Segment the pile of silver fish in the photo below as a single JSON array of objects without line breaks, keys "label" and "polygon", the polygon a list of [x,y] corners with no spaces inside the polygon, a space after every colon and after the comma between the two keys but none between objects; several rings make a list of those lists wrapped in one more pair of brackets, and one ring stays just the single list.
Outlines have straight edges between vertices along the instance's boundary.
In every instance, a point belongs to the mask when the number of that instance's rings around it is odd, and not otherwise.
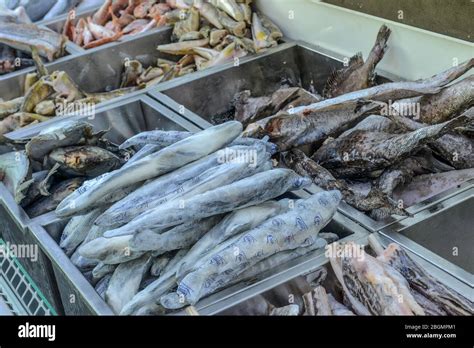
[{"label": "pile of silver fish", "polygon": [[398,82],[375,85],[374,70],[386,51],[390,30],[384,26],[380,30],[375,45],[366,61],[359,54],[351,59],[347,68],[334,72],[327,83],[322,96],[298,87],[284,86],[269,96],[252,96],[251,91],[240,91],[231,102],[230,110],[222,115],[216,115],[213,120],[215,124],[231,119],[238,120],[246,126],[245,136],[258,138],[267,137],[278,146],[283,163],[301,175],[311,177],[316,185],[328,190],[337,189],[341,191],[346,202],[377,220],[384,220],[393,214],[406,216],[406,208],[474,177],[474,140],[471,129],[474,123],[474,79],[473,75],[457,80],[474,66],[474,58],[430,78],[413,82]]},{"label": "pile of silver fish", "polygon": [[42,1],[34,0],[0,0],[0,12],[12,12],[23,18],[28,19],[28,21],[35,22],[45,20],[49,20],[66,13],[70,10],[75,9],[81,11],[99,6],[102,4],[103,0],[40,0]]},{"label": "pile of silver fish", "polygon": [[275,146],[264,140],[240,138],[243,128],[240,122],[232,121],[197,133],[158,130],[141,133],[127,140],[119,147],[123,150],[133,148],[136,152],[122,167],[89,180],[62,201],[55,210],[57,216],[70,219],[63,232],[60,242],[61,247],[116,313],[125,315],[164,314],[195,304],[201,299],[223,288],[259,274],[307,253],[325,247],[328,234],[317,235],[329,223],[335,213],[341,198],[339,191],[322,192],[307,199],[292,200],[288,198],[278,199],[288,193],[309,186],[311,181],[288,169],[274,168],[271,158],[275,153]]},{"label": "pile of silver fish", "polygon": [[308,274],[255,297],[225,312],[228,315],[312,316],[343,316],[366,315],[384,316],[391,315],[427,315],[434,316],[459,315],[468,316],[474,314],[474,303],[431,276],[418,264],[398,244],[390,244],[385,250],[376,239],[373,235],[369,237],[371,249],[378,255],[374,257],[365,252],[364,247],[351,242],[346,244],[335,242],[326,247],[333,273],[324,266]]},{"label": "pile of silver fish", "polygon": [[135,91],[145,87],[143,86],[116,89],[109,92],[97,93],[88,93],[80,89],[70,76],[64,71],[55,71],[51,73],[48,72],[39,58],[35,49],[33,49],[33,59],[37,67],[37,72],[28,74],[25,76],[24,96],[7,101],[0,101],[0,136],[26,126],[46,121],[56,116],[66,116],[75,114],[79,109],[82,114],[87,114],[92,117],[94,116],[94,110],[93,106],[100,103]]},{"label": "pile of silver fish", "polygon": [[148,87],[155,84],[168,81],[191,73],[222,64],[234,61],[249,54],[254,54],[276,46],[283,35],[279,28],[265,16],[252,11],[250,1],[240,2],[234,0],[209,2],[201,0],[185,6],[186,1],[176,3],[179,8],[165,14],[166,23],[174,25],[172,40],[177,42],[158,46],[158,51],[172,55],[179,56],[179,60],[175,61],[159,58],[156,65],[145,68],[138,60],[126,61],[122,78],[122,87],[144,84]]},{"label": "pile of silver fish", "polygon": [[93,133],[92,126],[85,122],[68,122],[59,123],[42,131],[30,139],[22,139],[26,144],[16,144],[17,150],[0,155],[0,178],[14,197],[15,201],[24,208],[29,217],[33,218],[55,210],[59,203],[76,190],[81,187],[86,180],[93,178],[120,167],[125,163],[125,159],[130,157],[134,152],[121,150],[115,145],[103,138],[104,132]]}]

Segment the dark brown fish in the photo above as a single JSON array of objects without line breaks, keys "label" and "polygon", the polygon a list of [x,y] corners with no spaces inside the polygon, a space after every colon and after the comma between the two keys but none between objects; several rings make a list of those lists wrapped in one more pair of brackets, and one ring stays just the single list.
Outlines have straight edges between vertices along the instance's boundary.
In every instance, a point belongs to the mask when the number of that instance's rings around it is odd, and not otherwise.
[{"label": "dark brown fish", "polygon": [[244,132],[245,136],[260,138],[266,136],[270,136],[270,141],[278,145],[282,151],[309,144],[317,145],[323,142],[330,137],[335,137],[358,123],[368,114],[373,112],[380,107],[378,104],[370,103],[362,104],[355,102],[351,102],[327,107],[318,111],[295,114],[290,114],[286,112],[282,112],[249,125]]},{"label": "dark brown fish", "polygon": [[48,160],[51,165],[58,164],[59,166],[59,172],[71,176],[78,176],[95,177],[105,173],[119,168],[122,162],[119,158],[112,153],[99,147],[93,146],[73,146],[71,147],[66,147],[53,150],[48,156]]},{"label": "dark brown fish", "polygon": [[282,88],[273,93],[271,96],[255,97],[251,97],[251,91],[247,90],[241,92],[236,95],[232,104],[232,106],[235,110],[235,114],[234,119],[239,121],[245,125],[275,114],[280,111],[286,111],[289,109],[303,105],[307,105],[322,100],[319,96],[314,95],[299,87],[292,87],[290,88]]},{"label": "dark brown fish", "polygon": [[395,214],[403,216],[407,215],[403,209],[399,209],[396,204],[391,201],[380,191],[376,188],[371,190],[368,195],[364,196],[352,190],[344,180],[338,180],[326,169],[305,155],[301,150],[295,149],[281,154],[281,160],[288,168],[292,169],[297,173],[302,176],[311,178],[314,184],[325,190],[339,190],[342,194],[346,202],[357,209],[362,211],[369,212],[375,209],[384,208],[391,214]]},{"label": "dark brown fish", "polygon": [[313,159],[328,169],[338,178],[353,177],[363,177],[373,172],[382,170],[407,157],[422,146],[440,137],[456,127],[466,124],[469,119],[465,116],[461,116],[453,120],[442,124],[426,127],[404,134],[393,134],[382,132],[373,132],[361,130],[354,131],[347,136],[339,138],[331,142],[325,144],[313,155]]},{"label": "dark brown fish", "polygon": [[330,77],[325,87],[323,94],[325,98],[333,98],[343,94],[368,88],[374,85],[375,75],[374,71],[377,65],[383,58],[387,48],[387,42],[392,31],[384,25],[380,28],[375,44],[370,53],[366,62],[363,61],[362,53],[359,53],[350,59],[348,67],[334,72]]},{"label": "dark brown fish", "polygon": [[[471,108],[462,114],[470,119],[469,123],[464,127],[456,128],[456,131],[451,132],[430,143],[429,145],[437,155],[456,169],[468,169],[474,167],[474,139],[469,136],[469,132],[465,133],[474,125],[474,108]],[[398,115],[394,115],[390,118],[402,127],[412,131],[426,127],[426,124],[420,123],[410,118]]]},{"label": "dark brown fish", "polygon": [[334,98],[325,100],[311,105],[295,108],[294,113],[305,112],[320,110],[329,106],[359,100],[370,100],[383,102],[394,101],[418,96],[426,94],[435,94],[440,92],[442,88],[458,78],[474,67],[474,58],[473,58],[461,64],[429,78],[417,81],[399,82],[387,83],[362,90],[348,93]]},{"label": "dark brown fish", "polygon": [[426,147],[421,150],[415,155],[404,160],[386,169],[377,181],[377,186],[382,192],[391,197],[394,189],[399,185],[410,181],[415,176],[424,174],[445,172],[453,170],[454,168],[436,159],[430,149]]},{"label": "dark brown fish", "polygon": [[429,94],[418,97],[400,100],[391,104],[391,112],[396,116],[404,116],[418,122],[428,124],[436,124],[445,122],[459,115],[474,105],[474,76],[470,76],[443,89],[439,93],[433,94]]}]

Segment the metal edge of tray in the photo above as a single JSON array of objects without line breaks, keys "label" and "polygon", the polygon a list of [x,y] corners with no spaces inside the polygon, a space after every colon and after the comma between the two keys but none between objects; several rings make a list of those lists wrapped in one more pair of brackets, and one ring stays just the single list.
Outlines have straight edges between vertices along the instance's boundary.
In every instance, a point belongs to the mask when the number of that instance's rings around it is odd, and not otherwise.
[{"label": "metal edge of tray", "polygon": [[283,42],[277,46],[262,52],[245,56],[239,59],[239,64],[236,66],[234,62],[230,62],[222,64],[186,75],[179,80],[175,79],[155,85],[154,89],[158,92],[177,87],[195,80],[212,75],[213,75],[225,70],[231,69],[262,58],[292,47],[296,46],[296,42],[292,40],[285,38]]},{"label": "metal edge of tray", "polygon": [[0,204],[5,208],[11,219],[17,226],[19,230],[23,233],[27,233],[27,229],[31,222],[30,218],[28,216],[24,210],[15,202],[14,198],[5,185],[0,181]]},{"label": "metal edge of tray", "polygon": [[425,209],[420,211],[413,217],[402,220],[379,231],[380,234],[393,241],[403,246],[428,262],[441,269],[455,278],[464,283],[472,288],[474,287],[474,276],[467,271],[440,256],[398,232],[405,229],[431,217],[439,213],[447,211],[453,206],[458,204],[474,196],[474,188],[471,180],[469,188],[454,195],[449,195],[444,199],[439,199],[434,203],[427,205]]},{"label": "metal edge of tray", "polygon": [[[162,92],[188,83],[199,79],[214,75],[219,73],[236,67],[233,63],[228,63],[210,68],[187,75],[178,79],[176,79],[153,86],[147,91],[147,94],[160,102],[203,129],[210,127],[213,125],[192,111],[182,106],[173,99]],[[290,40],[285,38],[283,43],[276,47],[270,49],[264,52],[244,57],[240,59],[239,66],[258,60],[281,51],[299,46],[301,46],[299,41]]]}]

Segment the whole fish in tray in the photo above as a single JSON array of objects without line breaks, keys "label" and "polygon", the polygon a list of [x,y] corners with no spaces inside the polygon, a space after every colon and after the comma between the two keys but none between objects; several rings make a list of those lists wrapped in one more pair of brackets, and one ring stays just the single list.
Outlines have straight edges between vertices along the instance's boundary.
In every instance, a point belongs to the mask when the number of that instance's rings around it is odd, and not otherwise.
[{"label": "whole fish in tray", "polygon": [[106,150],[96,146],[74,146],[72,147],[63,147],[52,151],[48,156],[47,160],[51,166],[57,165],[59,172],[69,176],[76,176],[95,177],[116,169],[120,167],[123,162],[117,156]]},{"label": "whole fish in tray", "polygon": [[65,252],[69,257],[76,249],[86,238],[89,232],[90,228],[93,224],[95,220],[102,212],[99,208],[85,215],[73,217],[68,223],[64,229],[62,235],[61,234],[60,246]]},{"label": "whole fish in tray", "polygon": [[57,205],[62,201],[68,196],[79,188],[83,184],[84,180],[83,178],[75,178],[66,180],[56,185],[51,188],[51,195],[40,199],[25,209],[29,217],[36,217],[47,213],[56,209]]},{"label": "whole fish in tray", "polygon": [[364,212],[370,212],[375,209],[384,208],[389,213],[405,216],[406,212],[398,207],[396,202],[392,201],[384,192],[376,188],[372,188],[368,194],[364,196],[355,191],[343,180],[337,179],[332,175],[330,171],[319,165],[314,161],[305,155],[301,150],[294,149],[289,152],[282,153],[281,156],[283,162],[287,167],[292,169],[299,174],[303,176],[312,178],[314,184],[326,190],[331,190],[336,189],[340,191],[347,203]]},{"label": "whole fish in tray", "polygon": [[58,148],[82,144],[88,140],[93,138],[93,131],[92,127],[89,123],[81,121],[77,122],[73,121],[67,121],[63,122],[60,122],[43,130],[37,135],[32,137],[26,145],[26,151],[29,157],[38,161],[43,161],[44,157],[54,150]]},{"label": "whole fish in tray", "polygon": [[28,158],[26,155],[25,151],[18,151],[16,152],[11,152],[1,155],[0,156],[0,181],[3,181],[7,189],[11,192],[14,197],[16,202],[19,204],[25,199],[28,189],[33,182],[32,177],[32,169]]},{"label": "whole fish in tray", "polygon": [[266,118],[248,126],[244,133],[245,136],[258,137],[269,136],[271,142],[275,143],[279,148],[282,151],[308,144],[319,144],[325,141],[327,137],[336,136],[358,123],[370,113],[372,113],[379,109],[379,104],[369,103],[362,104],[358,103],[345,103],[305,113],[297,114],[292,114],[285,112],[281,112],[273,116]]},{"label": "whole fish in tray", "polygon": [[[436,306],[436,310],[439,314],[440,310],[449,315],[472,315],[474,312],[474,303],[462,295],[437,280],[428,273],[417,263],[410,257],[406,251],[396,244],[392,243],[385,250],[375,247],[373,247],[377,252],[377,259],[396,269],[408,282],[412,293],[417,294],[416,298],[425,300],[420,305],[430,302],[432,306]],[[368,238],[372,247],[374,245],[374,239]]]},{"label": "whole fish in tray", "polygon": [[399,135],[394,135],[383,132],[354,131],[345,137],[336,139],[324,145],[313,155],[313,159],[328,169],[338,177],[346,178],[349,177],[359,177],[371,174],[377,175],[376,172],[381,170],[408,156],[423,145],[440,137],[447,132],[468,122],[468,118],[463,115],[451,121],[436,125],[422,128],[413,132]]},{"label": "whole fish in tray", "polygon": [[428,147],[423,147],[418,152],[386,169],[383,173],[377,180],[376,184],[379,189],[388,196],[390,197],[397,186],[410,180],[415,176],[424,174],[445,172],[453,170],[454,168],[435,158],[432,152]]},{"label": "whole fish in tray", "polygon": [[116,313],[120,313],[124,305],[129,302],[138,291],[141,282],[151,266],[152,258],[148,253],[139,258],[119,265],[115,270],[111,278],[105,294],[105,300],[112,308]]},{"label": "whole fish in tray", "polygon": [[[164,191],[153,194],[149,191],[147,196],[143,196],[140,200],[135,199],[130,207],[128,204],[122,205],[118,202],[119,209],[119,213],[109,221],[114,224],[110,227],[119,226],[129,222],[151,208],[156,208],[171,201],[178,202],[184,202],[190,197],[227,185],[244,178],[272,168],[272,164],[270,160],[270,155],[266,155],[262,146],[259,150],[250,148],[242,149],[244,151],[254,152],[257,159],[255,165],[250,165],[244,162],[240,163],[230,161],[209,169],[192,179]],[[104,220],[113,216],[104,214],[96,223],[99,224],[104,224]]]},{"label": "whole fish in tray", "polygon": [[65,51],[66,38],[50,30],[41,28],[33,24],[24,24],[5,22],[0,22],[0,42],[19,50],[31,53],[31,46],[36,47],[40,55],[51,61],[64,55]]},{"label": "whole fish in tray", "polygon": [[[430,95],[425,95],[418,99],[414,100],[405,100],[405,103],[418,103],[420,106],[419,114],[416,118],[416,121],[428,124],[436,124],[445,122],[459,115],[468,109],[474,106],[474,76],[468,76],[460,81],[442,89],[439,93]],[[403,105],[393,105],[392,107],[396,108],[401,106],[403,109]],[[403,101],[399,103],[403,104]]]},{"label": "whole fish in tray", "polygon": [[111,237],[130,234],[147,227],[162,228],[173,226],[191,220],[196,220],[218,214],[229,212],[235,209],[258,204],[277,197],[289,191],[297,190],[309,185],[309,179],[300,177],[290,170],[284,169],[276,169],[256,174],[248,178],[243,179],[232,184],[221,187],[193,197],[180,202],[171,201],[141,215],[123,227],[109,231],[104,234],[107,237]]},{"label": "whole fish in tray", "polygon": [[422,95],[436,94],[440,92],[444,87],[463,75],[474,67],[474,58],[465,62],[424,80],[404,82],[395,82],[387,83],[365,89],[344,94],[334,98],[328,99],[306,106],[294,108],[291,112],[297,114],[303,112],[307,113],[316,111],[332,105],[336,105],[348,102],[360,100],[367,100],[383,102],[393,101],[415,97]]},{"label": "whole fish in tray", "polygon": [[97,204],[97,200],[105,195],[117,190],[152,178],[171,171],[201,158],[227,145],[240,135],[243,126],[237,122],[230,122],[220,126],[212,127],[193,136],[172,145],[133,164],[122,169],[104,175],[92,186],[82,188],[62,202],[55,211],[60,216],[68,216],[92,208]]},{"label": "whole fish in tray", "polygon": [[[474,145],[472,137],[462,134],[462,129],[467,128],[473,124],[474,124],[474,109],[470,108],[462,114],[464,116],[468,118],[468,124],[464,127],[460,127],[432,142],[429,145],[437,155],[450,165],[457,169],[466,169],[474,167],[474,155],[472,150]],[[412,131],[420,129],[427,126],[426,124],[418,122],[407,117],[397,114],[390,117],[400,126]]]},{"label": "whole fish in tray", "polygon": [[138,251],[153,251],[154,256],[159,256],[169,251],[178,250],[188,248],[198,241],[202,236],[216,225],[222,218],[222,216],[217,215],[209,218],[198,221],[193,221],[180,225],[162,233],[159,233],[152,230],[146,229],[140,231],[134,235],[130,242],[130,249]]},{"label": "whole fish in tray", "polygon": [[177,276],[178,280],[182,278],[187,270],[191,267],[205,254],[221,243],[236,235],[256,227],[271,217],[284,213],[289,209],[290,203],[288,200],[283,200],[279,201],[269,201],[262,204],[240,209],[227,215],[224,219],[213,228],[208,231],[190,250],[182,260]]},{"label": "whole fish in tray", "polygon": [[[352,307],[358,315],[425,315],[423,308],[417,303],[412,294],[408,282],[397,270],[375,258],[369,255],[359,246],[352,242],[345,245],[334,243],[330,246],[330,259],[331,265],[339,281],[343,287],[344,293],[348,298]],[[403,296],[404,301],[399,301],[400,296]]]}]

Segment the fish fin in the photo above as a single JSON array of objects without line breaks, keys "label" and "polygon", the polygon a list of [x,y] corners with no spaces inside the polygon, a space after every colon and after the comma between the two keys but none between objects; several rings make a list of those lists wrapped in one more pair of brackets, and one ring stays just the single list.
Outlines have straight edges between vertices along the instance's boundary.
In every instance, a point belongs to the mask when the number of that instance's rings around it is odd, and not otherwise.
[{"label": "fish fin", "polygon": [[342,69],[338,70],[334,70],[329,77],[326,83],[325,87],[323,91],[323,96],[326,98],[331,98],[334,91],[338,88],[341,83],[345,81],[348,76],[355,70],[363,66],[364,62],[361,51],[357,53],[357,54],[350,58],[349,63],[348,61],[348,66]]},{"label": "fish fin", "polygon": [[38,72],[39,78],[49,75],[47,70],[39,55],[37,48],[35,46],[31,46],[31,52],[32,58],[34,62]]},{"label": "fish fin", "polygon": [[350,58],[348,65],[348,69],[358,68],[364,64],[364,60],[363,57],[362,52],[357,52],[354,56]]},{"label": "fish fin", "polygon": [[39,190],[41,195],[44,196],[50,196],[51,194],[48,187],[50,182],[50,180],[54,174],[56,174],[60,167],[60,166],[57,162],[53,167],[48,173],[44,180],[39,184]]}]

